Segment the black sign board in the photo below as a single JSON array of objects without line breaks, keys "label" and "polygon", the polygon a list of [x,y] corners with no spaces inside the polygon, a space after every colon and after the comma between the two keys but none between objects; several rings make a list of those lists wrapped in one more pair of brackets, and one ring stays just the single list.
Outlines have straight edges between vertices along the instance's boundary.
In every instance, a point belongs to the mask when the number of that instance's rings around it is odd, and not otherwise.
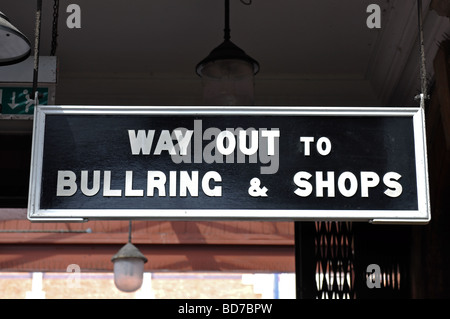
[{"label": "black sign board", "polygon": [[72,221],[91,219],[182,219],[189,220],[208,219],[212,220],[241,219],[274,220],[359,220],[379,222],[426,222],[430,220],[423,111],[418,108],[366,108],[242,107],[127,107],[39,106],[36,111],[30,188],[29,219],[43,221],[65,220]]}]

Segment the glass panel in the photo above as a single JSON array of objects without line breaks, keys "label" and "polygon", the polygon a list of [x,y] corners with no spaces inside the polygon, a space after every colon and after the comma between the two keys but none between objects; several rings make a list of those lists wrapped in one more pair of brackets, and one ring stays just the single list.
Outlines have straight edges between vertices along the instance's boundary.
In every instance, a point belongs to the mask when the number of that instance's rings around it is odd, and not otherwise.
[{"label": "glass panel", "polygon": [[219,60],[221,61],[212,62],[206,65],[202,70],[203,102],[206,105],[253,105],[254,99],[254,78],[252,65],[247,62],[239,60]]}]

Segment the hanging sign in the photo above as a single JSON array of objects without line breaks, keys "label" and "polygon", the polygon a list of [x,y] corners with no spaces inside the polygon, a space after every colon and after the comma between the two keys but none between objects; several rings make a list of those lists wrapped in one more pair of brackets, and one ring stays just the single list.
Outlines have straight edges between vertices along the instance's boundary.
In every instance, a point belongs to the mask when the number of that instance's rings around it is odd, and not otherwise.
[{"label": "hanging sign", "polygon": [[263,107],[120,107],[57,106],[38,106],[35,121],[28,218],[40,221],[106,219],[239,220],[356,220],[378,222],[427,222],[430,218],[423,110],[417,108]]}]

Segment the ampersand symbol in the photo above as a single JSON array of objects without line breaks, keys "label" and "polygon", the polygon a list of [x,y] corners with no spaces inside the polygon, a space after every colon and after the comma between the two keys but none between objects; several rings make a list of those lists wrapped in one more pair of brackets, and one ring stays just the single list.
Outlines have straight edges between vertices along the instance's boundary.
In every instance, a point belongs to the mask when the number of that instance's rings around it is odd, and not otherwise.
[{"label": "ampersand symbol", "polygon": [[261,182],[258,178],[254,178],[250,181],[250,185],[251,185],[248,190],[249,195],[253,197],[265,197],[269,196],[267,194],[268,189],[265,187],[260,187]]}]

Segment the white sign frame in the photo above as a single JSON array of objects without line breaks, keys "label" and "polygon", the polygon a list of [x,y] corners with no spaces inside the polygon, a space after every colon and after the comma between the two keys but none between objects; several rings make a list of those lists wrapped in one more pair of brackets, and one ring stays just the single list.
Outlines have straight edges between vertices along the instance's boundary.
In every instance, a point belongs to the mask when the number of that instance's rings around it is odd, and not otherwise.
[{"label": "white sign frame", "polygon": [[[431,220],[430,209],[426,142],[424,110],[418,107],[277,107],[229,107],[151,106],[54,106],[40,105],[35,108],[29,194],[28,215],[29,221],[52,222],[80,222],[89,220],[102,219],[112,220],[116,219],[181,220],[257,220],[280,221],[361,221],[376,223],[411,223],[426,224]],[[75,114],[104,115],[220,115],[255,115],[312,116],[374,116],[411,117],[413,122],[416,171],[417,181],[417,193],[418,209],[413,211],[393,210],[380,211],[374,210],[332,210],[252,210],[246,209],[208,210],[202,209],[198,210],[172,209],[168,210],[136,209],[92,209],[40,209],[40,201],[43,151],[44,145],[44,132],[46,117],[50,114],[61,114],[69,116]]]}]

